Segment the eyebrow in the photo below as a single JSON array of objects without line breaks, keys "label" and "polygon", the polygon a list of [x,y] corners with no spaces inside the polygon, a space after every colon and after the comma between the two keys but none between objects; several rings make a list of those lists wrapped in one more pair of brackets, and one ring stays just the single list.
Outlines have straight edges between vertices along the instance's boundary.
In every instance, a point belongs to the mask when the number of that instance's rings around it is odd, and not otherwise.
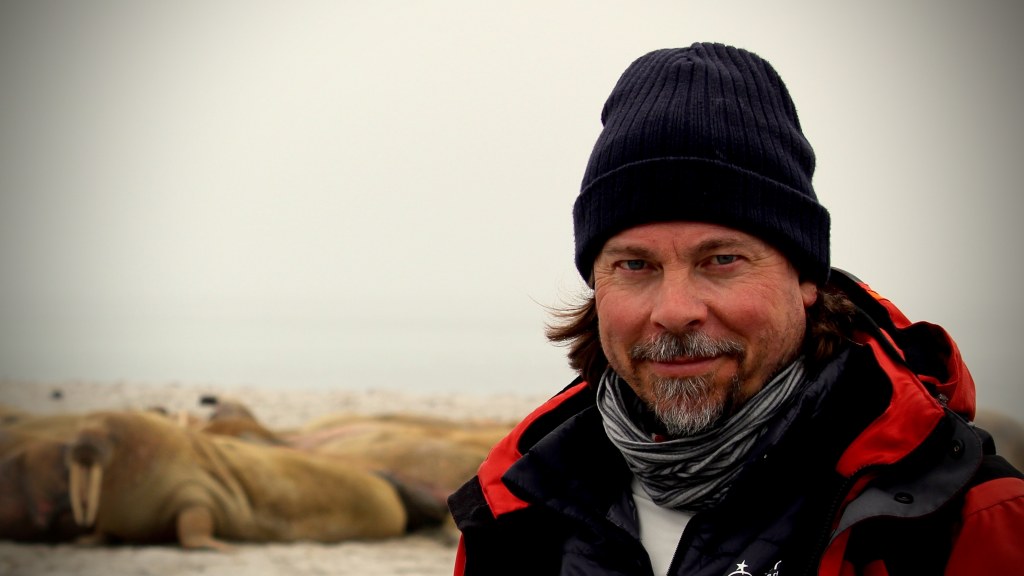
[{"label": "eyebrow", "polygon": [[[761,241],[753,237],[749,239],[737,236],[722,236],[705,240],[694,246],[692,251],[696,253],[704,253],[747,246],[755,248],[761,245]],[[619,257],[652,258],[654,253],[645,247],[632,244],[615,245],[610,243],[603,248],[598,257],[604,256],[614,258]]]},{"label": "eyebrow", "polygon": [[598,257],[604,256],[609,257],[623,257],[625,256],[643,258],[652,258],[653,252],[643,247],[633,245],[611,246],[606,245],[599,253]]},{"label": "eyebrow", "polygon": [[696,252],[708,252],[739,247],[756,247],[761,244],[757,239],[749,240],[745,238],[730,236],[714,238],[699,243],[696,247]]}]

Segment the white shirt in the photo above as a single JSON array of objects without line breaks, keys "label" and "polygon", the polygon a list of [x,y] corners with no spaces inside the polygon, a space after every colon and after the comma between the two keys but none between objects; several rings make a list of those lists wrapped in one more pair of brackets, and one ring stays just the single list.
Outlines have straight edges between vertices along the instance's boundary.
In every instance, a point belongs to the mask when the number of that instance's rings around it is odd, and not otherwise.
[{"label": "white shirt", "polygon": [[640,539],[650,558],[654,575],[667,575],[685,526],[692,517],[691,513],[664,508],[653,502],[638,480],[634,477],[631,483],[631,490],[637,511]]}]

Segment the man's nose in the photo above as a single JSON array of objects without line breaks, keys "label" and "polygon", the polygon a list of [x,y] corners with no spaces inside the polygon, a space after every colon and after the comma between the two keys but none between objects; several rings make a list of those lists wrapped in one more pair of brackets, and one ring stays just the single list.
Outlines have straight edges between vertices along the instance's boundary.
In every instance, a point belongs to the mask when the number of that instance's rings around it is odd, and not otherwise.
[{"label": "man's nose", "polygon": [[653,295],[654,300],[651,310],[651,322],[659,328],[677,334],[692,330],[700,326],[707,320],[708,308],[705,297],[696,282],[686,273],[664,274]]}]

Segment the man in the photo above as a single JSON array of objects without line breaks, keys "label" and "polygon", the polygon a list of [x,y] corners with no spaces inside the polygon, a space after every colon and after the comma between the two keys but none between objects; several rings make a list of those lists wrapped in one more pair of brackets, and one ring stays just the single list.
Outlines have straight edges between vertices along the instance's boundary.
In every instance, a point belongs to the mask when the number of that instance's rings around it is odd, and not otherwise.
[{"label": "man", "polygon": [[811,188],[814,159],[783,81],[766,61],[746,51],[715,44],[695,44],[689,48],[654,51],[633,62],[616,84],[601,114],[604,127],[592,153],[574,209],[576,265],[594,294],[588,302],[559,316],[548,337],[569,345],[569,359],[582,377],[529,416],[493,450],[476,477],[451,497],[449,504],[462,533],[455,574],[688,575],[1006,574],[1024,571],[1024,482],[1020,473],[993,454],[985,434],[968,424],[975,409],[974,385],[954,342],[936,325],[911,323],[888,301],[829,264],[829,216]]}]

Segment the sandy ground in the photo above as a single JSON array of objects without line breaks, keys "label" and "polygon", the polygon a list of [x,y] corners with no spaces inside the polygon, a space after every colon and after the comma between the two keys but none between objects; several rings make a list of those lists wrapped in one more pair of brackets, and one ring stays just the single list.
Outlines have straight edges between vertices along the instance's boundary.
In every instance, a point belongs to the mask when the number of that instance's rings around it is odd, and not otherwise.
[{"label": "sandy ground", "polygon": [[[243,574],[260,576],[281,575],[451,575],[455,550],[453,541],[434,534],[417,534],[391,540],[371,542],[352,542],[330,545],[308,543],[286,544],[237,544],[235,552],[185,551],[174,546],[111,546],[92,548],[73,545],[28,545],[0,540],[0,576],[32,576],[77,574],[82,576],[139,575]],[[355,412],[373,414],[397,411],[462,418],[520,419],[545,398],[499,395],[422,395],[389,391],[291,390],[175,384],[70,382],[57,385],[0,381],[0,403],[34,413],[84,412],[94,410],[161,406],[172,411],[186,410],[204,416],[210,410],[198,401],[204,394],[242,399],[262,422],[274,429],[297,428],[320,417],[341,412]]]}]

